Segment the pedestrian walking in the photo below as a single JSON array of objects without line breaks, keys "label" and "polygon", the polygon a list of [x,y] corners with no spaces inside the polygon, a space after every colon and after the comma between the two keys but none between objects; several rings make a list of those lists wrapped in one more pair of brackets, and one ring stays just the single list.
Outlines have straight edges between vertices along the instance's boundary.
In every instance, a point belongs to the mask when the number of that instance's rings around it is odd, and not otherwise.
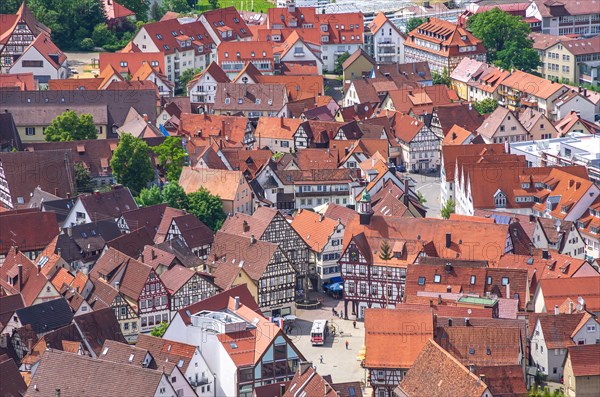
[{"label": "pedestrian walking", "polygon": [[353,326],[356,330],[356,320],[354,320],[353,322]]},{"label": "pedestrian walking", "polygon": [[349,341],[347,340],[346,339],[345,344],[346,350],[350,349],[349,348]]},{"label": "pedestrian walking", "polygon": [[332,307],[332,314],[335,315],[336,313],[336,311],[334,307]]},{"label": "pedestrian walking", "polygon": [[323,364],[323,357],[321,354],[319,358],[321,364]]},{"label": "pedestrian walking", "polygon": [[340,318],[343,319],[343,310],[340,310]]}]

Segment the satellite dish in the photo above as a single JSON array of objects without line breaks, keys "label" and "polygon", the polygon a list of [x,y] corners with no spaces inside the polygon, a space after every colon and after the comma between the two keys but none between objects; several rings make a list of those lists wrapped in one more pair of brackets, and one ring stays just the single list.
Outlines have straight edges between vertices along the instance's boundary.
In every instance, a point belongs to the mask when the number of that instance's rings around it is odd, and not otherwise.
[{"label": "satellite dish", "polygon": [[585,302],[582,296],[579,296],[578,298],[578,302],[580,305],[584,305],[585,303]]},{"label": "satellite dish", "polygon": [[470,309],[469,308],[467,312],[470,316],[472,314],[472,310]]},{"label": "satellite dish", "polygon": [[576,307],[578,312],[581,312],[583,310],[583,306],[580,304],[579,303]]}]

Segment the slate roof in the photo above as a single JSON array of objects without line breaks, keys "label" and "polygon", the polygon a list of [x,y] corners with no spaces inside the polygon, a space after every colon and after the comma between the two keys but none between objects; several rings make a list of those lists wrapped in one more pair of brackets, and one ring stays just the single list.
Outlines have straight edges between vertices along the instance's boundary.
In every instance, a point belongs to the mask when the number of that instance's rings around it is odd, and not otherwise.
[{"label": "slate roof", "polygon": [[16,314],[23,326],[30,325],[37,334],[41,334],[61,327],[70,324],[73,318],[73,314],[67,302],[64,298],[60,298],[54,300],[43,302],[32,306],[26,307],[16,310]]}]

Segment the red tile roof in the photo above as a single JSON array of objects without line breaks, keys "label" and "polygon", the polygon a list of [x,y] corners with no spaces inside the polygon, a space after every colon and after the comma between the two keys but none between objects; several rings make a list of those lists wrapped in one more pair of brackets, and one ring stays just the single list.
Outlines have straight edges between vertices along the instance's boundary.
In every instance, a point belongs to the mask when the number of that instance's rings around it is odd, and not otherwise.
[{"label": "red tile roof", "polygon": [[572,339],[577,331],[592,317],[589,313],[585,312],[580,313],[564,314],[545,313],[537,316],[537,323],[539,323],[544,337],[544,341],[548,349],[558,349],[565,348],[576,345]]},{"label": "red tile roof", "polygon": [[[466,53],[459,51],[459,48],[475,46],[477,51],[469,51],[469,55],[485,53],[485,49],[481,40],[477,38],[465,29],[451,22],[436,18],[428,18],[428,20],[407,34],[407,39],[403,45],[446,57],[453,56],[466,56]],[[420,46],[413,42],[418,39],[424,40],[439,45],[440,49],[436,50],[432,48]]]},{"label": "red tile roof", "polygon": [[449,353],[432,340],[429,340],[419,355],[415,360],[413,365],[400,383],[399,388],[407,397],[436,396],[483,396],[488,386]]},{"label": "red tile roof", "polygon": [[278,75],[260,75],[262,76],[257,76],[258,82],[264,84],[281,84],[285,85],[290,101],[293,101],[306,98],[313,98],[324,95],[324,81],[323,76],[316,75],[306,76],[300,76],[296,75],[292,76]]},{"label": "red tile roof", "polygon": [[600,344],[591,344],[587,345],[573,346],[568,348],[568,359],[570,359],[573,372],[576,377],[585,376],[600,376]]},{"label": "red tile roof", "polygon": [[59,69],[67,59],[66,55],[55,45],[51,39],[49,34],[42,32],[35,39],[25,51],[26,52],[31,48],[35,48],[55,69]]},{"label": "red tile roof", "polygon": [[527,397],[527,388],[522,366],[520,365],[502,365],[500,366],[475,366],[475,374],[481,378],[487,384],[492,395],[496,397]]},{"label": "red tile roof", "polygon": [[600,312],[600,275],[596,276],[590,277],[559,278],[545,279],[539,281],[538,288],[544,296],[545,307],[547,312],[553,312],[555,305],[561,305],[567,298],[571,298],[576,303],[579,296],[583,297],[588,311],[595,312]]},{"label": "red tile roof", "polygon": [[242,117],[208,114],[200,114],[182,113],[180,119],[180,124],[178,132],[193,137],[207,138],[213,136],[215,136],[238,143],[244,142],[243,141],[247,125],[247,118]]},{"label": "red tile roof", "polygon": [[295,397],[299,395],[307,396],[332,397],[339,397],[339,395],[333,387],[321,375],[317,373],[314,367],[310,366],[299,366],[299,367],[282,397]]},{"label": "red tile roof", "polygon": [[[209,53],[214,43],[203,24],[199,21],[187,23],[181,23],[175,18],[152,23],[146,24],[141,29],[148,33],[149,38],[160,51],[167,55],[173,54],[177,51],[185,51],[193,49],[196,55],[205,54]],[[191,46],[187,47],[182,47],[177,39],[181,36],[187,36],[195,39],[191,41]]]},{"label": "red tile roof", "polygon": [[[41,251],[59,234],[59,227],[56,218],[56,214],[52,212],[43,212],[35,210],[31,211],[8,211],[0,212],[0,223],[2,226],[0,229],[0,254],[6,254],[12,246],[18,247],[20,251]],[[37,225],[34,227],[30,226]]]},{"label": "red tile roof", "polygon": [[406,369],[411,367],[425,345],[432,338],[434,333],[433,316],[431,310],[422,310],[403,305],[395,309],[366,309],[365,314],[365,339],[366,351],[364,363],[367,368],[372,369],[383,368]]},{"label": "red tile roof", "polygon": [[[10,90],[29,91],[36,90],[36,81],[34,80],[33,73],[17,73],[15,74],[0,74],[0,90]],[[2,17],[0,15],[0,20]]]},{"label": "red tile roof", "polygon": [[[202,13],[201,18],[205,18],[208,24],[221,41],[238,41],[241,39],[251,38],[252,34],[245,22],[238,12],[235,7],[231,6],[231,7],[220,8]],[[226,39],[221,36],[221,31],[225,29],[232,31],[232,35]]]},{"label": "red tile roof", "polygon": [[329,218],[311,211],[300,209],[295,216],[291,224],[292,226],[310,247],[314,251],[320,253],[329,242],[330,237],[335,231],[339,224],[337,220]]}]

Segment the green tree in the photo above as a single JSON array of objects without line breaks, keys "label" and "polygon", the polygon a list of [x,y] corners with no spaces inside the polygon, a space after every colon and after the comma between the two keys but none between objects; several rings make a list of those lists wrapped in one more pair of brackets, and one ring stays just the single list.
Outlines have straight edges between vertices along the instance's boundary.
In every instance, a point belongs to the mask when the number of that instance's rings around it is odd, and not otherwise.
[{"label": "green tree", "polygon": [[433,84],[441,84],[445,85],[449,87],[450,85],[450,76],[447,68],[444,68],[441,73],[434,71],[430,74],[432,75],[432,80]]},{"label": "green tree", "polygon": [[166,174],[168,181],[178,181],[183,167],[185,163],[186,152],[183,147],[181,138],[174,136],[170,136],[165,139],[163,143],[153,148],[153,150],[158,157],[157,160],[159,168]]},{"label": "green tree", "polygon": [[194,76],[201,72],[202,70],[201,68],[197,68],[195,69],[187,69],[183,71],[180,75],[178,82],[178,84],[179,88],[183,90],[186,96],[187,94],[186,85],[192,80]]},{"label": "green tree", "polygon": [[162,337],[165,333],[168,327],[168,323],[167,322],[163,322],[153,328],[150,333],[151,335],[152,336],[162,338]]},{"label": "green tree", "polygon": [[379,257],[380,259],[386,262],[390,260],[393,256],[389,242],[385,240],[380,244]]},{"label": "green tree", "polygon": [[347,51],[336,58],[335,64],[334,73],[340,76],[343,72],[343,63],[350,57],[350,53]]},{"label": "green tree", "polygon": [[216,232],[222,225],[226,217],[221,199],[218,196],[210,194],[210,192],[204,188],[200,188],[197,192],[188,193],[188,211],[193,214],[214,231]]},{"label": "green tree", "polygon": [[407,34],[422,24],[426,22],[427,21],[423,18],[414,17],[410,19],[409,19],[406,25],[404,33]]},{"label": "green tree", "polygon": [[147,21],[150,8],[150,0],[119,0],[118,2],[136,14],[136,19],[142,21]]},{"label": "green tree", "polygon": [[455,201],[452,199],[448,199],[444,204],[442,208],[441,209],[441,217],[444,219],[449,219],[451,214],[456,212],[455,211]]},{"label": "green tree", "polygon": [[212,9],[218,9],[219,7],[219,0],[208,0],[208,2],[210,5]]},{"label": "green tree", "polygon": [[82,40],[81,41],[79,46],[81,50],[86,51],[92,51],[94,48],[94,41],[90,38],[85,38]]},{"label": "green tree", "polygon": [[181,186],[176,182],[178,181],[174,181],[169,183],[163,188],[162,193],[162,197],[163,201],[167,203],[170,207],[180,209],[186,209],[188,206],[188,198],[185,192]]},{"label": "green tree", "polygon": [[492,98],[487,98],[480,101],[475,102],[473,105],[476,110],[481,114],[489,114],[493,112],[498,106],[498,101]]},{"label": "green tree", "polygon": [[69,141],[91,139],[97,139],[97,131],[91,114],[83,114],[79,116],[74,110],[67,110],[60,115],[56,116],[44,132],[46,141]]},{"label": "green tree", "polygon": [[149,155],[149,149],[147,143],[143,140],[126,133],[120,137],[119,144],[113,154],[110,164],[116,180],[130,189],[135,194],[139,193],[143,188],[147,187],[148,183],[154,179],[155,173]]},{"label": "green tree", "polygon": [[23,0],[2,0],[0,3],[0,14],[14,14],[19,8]]},{"label": "green tree", "polygon": [[93,190],[94,184],[91,177],[89,170],[81,163],[74,163],[74,171],[76,184],[77,192],[81,193],[84,192],[92,192]]},{"label": "green tree", "polygon": [[99,0],[29,0],[28,4],[36,17],[52,30],[52,38],[55,43],[61,50],[78,49],[82,43],[83,39],[91,37],[94,27],[99,24],[105,22],[105,16]]},{"label": "green tree", "polygon": [[565,395],[563,391],[559,389],[555,389],[552,393],[550,390],[548,386],[543,387],[543,388],[539,385],[535,386],[537,387],[532,387],[528,394],[529,397],[565,397]]},{"label": "green tree", "polygon": [[417,196],[419,204],[424,205],[427,201],[427,200],[424,196],[419,190],[417,193]]},{"label": "green tree", "polygon": [[96,46],[102,47],[107,44],[115,44],[117,39],[113,32],[109,29],[106,23],[102,23],[95,26],[92,33],[92,38]]},{"label": "green tree", "polygon": [[488,62],[493,63],[503,68],[509,69],[514,68],[529,72],[535,70],[539,64],[539,56],[536,51],[532,49],[533,41],[529,39],[530,29],[528,24],[522,21],[521,17],[511,15],[497,8],[478,14],[473,15],[468,21],[468,29],[472,32],[474,36],[482,40],[487,52],[487,58]]},{"label": "green tree", "polygon": [[158,21],[161,19],[164,14],[164,13],[161,7],[156,0],[154,0],[151,6],[150,11],[150,16],[151,20]]},{"label": "green tree", "polygon": [[178,13],[189,13],[193,11],[189,4],[187,0],[163,0],[162,6],[162,10],[163,14],[168,11],[172,11]]},{"label": "green tree", "polygon": [[134,198],[139,206],[144,207],[150,206],[163,203],[164,199],[162,194],[160,190],[157,186],[153,186],[149,188],[142,188],[138,196]]}]

